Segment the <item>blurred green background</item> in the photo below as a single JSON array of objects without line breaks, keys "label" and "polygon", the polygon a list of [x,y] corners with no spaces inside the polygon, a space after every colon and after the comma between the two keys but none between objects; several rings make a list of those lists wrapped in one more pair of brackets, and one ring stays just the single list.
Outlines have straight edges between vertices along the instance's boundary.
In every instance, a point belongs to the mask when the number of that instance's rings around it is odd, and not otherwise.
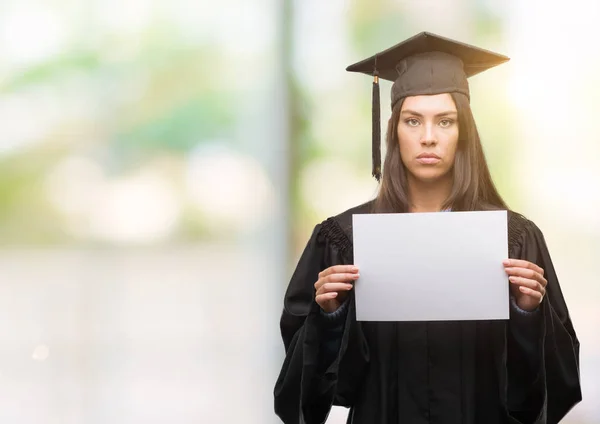
[{"label": "blurred green background", "polygon": [[[277,422],[272,412],[272,389],[284,354],[277,327],[283,293],[299,254],[316,223],[374,197],[377,187],[370,175],[371,79],[344,71],[346,66],[426,29],[511,56],[511,62],[471,79],[472,105],[494,180],[510,206],[536,222],[544,230],[581,343],[584,400],[564,422],[575,424],[600,423],[600,361],[598,259],[600,255],[600,138],[596,123],[600,57],[585,41],[600,39],[600,6],[583,0],[555,3],[479,0],[396,2],[380,0],[326,1],[224,0],[220,1],[160,0],[3,0],[0,4],[0,246],[0,316],[6,324],[0,334],[0,421],[20,423]],[[382,133],[389,116],[389,82],[382,83]],[[329,422],[344,422],[345,410],[335,409]]]}]

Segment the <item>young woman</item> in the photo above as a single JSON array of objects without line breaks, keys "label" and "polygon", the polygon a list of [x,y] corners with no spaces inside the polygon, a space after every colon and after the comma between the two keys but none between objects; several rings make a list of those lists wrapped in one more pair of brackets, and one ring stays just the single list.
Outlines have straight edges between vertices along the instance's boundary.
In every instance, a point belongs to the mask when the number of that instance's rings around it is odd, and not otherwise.
[{"label": "young woman", "polygon": [[[359,424],[437,423],[442,424],[557,423],[581,398],[579,378],[579,344],[542,233],[535,224],[518,214],[508,210],[509,257],[504,263],[512,301],[509,321],[391,322],[356,322],[352,287],[361,271],[353,265],[352,215],[364,213],[400,213],[507,209],[491,179],[471,110],[467,78],[509,59],[503,56],[428,33],[422,33],[348,69],[375,76],[374,104],[373,173],[382,182],[376,199],[317,224],[294,273],[285,296],[280,326],[287,355],[274,391],[276,413],[286,423],[324,423],[333,404],[350,408],[348,422]],[[378,125],[378,77],[392,80],[392,113],[387,132],[387,151],[382,174],[379,167]],[[477,293],[473,293],[472,301],[477,303]]]}]

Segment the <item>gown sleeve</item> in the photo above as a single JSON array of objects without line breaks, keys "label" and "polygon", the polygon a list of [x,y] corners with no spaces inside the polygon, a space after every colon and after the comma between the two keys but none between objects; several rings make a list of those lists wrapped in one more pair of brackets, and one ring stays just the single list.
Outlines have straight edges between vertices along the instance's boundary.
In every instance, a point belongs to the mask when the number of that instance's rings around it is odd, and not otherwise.
[{"label": "gown sleeve", "polygon": [[[285,424],[301,424],[324,423],[333,405],[351,407],[353,403],[365,367],[368,361],[368,352],[366,342],[355,317],[353,290],[347,298],[347,309],[335,327],[341,332],[341,342],[330,343],[324,338],[332,333],[332,326],[325,321],[320,308],[314,300],[315,294],[314,284],[318,279],[319,272],[331,266],[341,264],[351,264],[352,258],[350,242],[331,229],[336,226],[329,220],[316,226],[292,276],[285,295],[280,327],[286,356],[274,389],[274,402],[275,412]],[[339,352],[323,351],[323,349],[330,349],[333,344]]]},{"label": "gown sleeve", "polygon": [[330,313],[321,312],[320,316],[322,317],[320,325],[322,325],[323,329],[321,333],[319,367],[319,372],[324,371],[337,358],[341,345],[344,327],[347,314],[348,302],[344,302],[338,309],[337,311]]},{"label": "gown sleeve", "polygon": [[529,314],[518,312],[513,308],[507,334],[507,406],[512,423],[554,424],[559,422],[582,398],[580,385],[579,362],[579,344],[542,231],[532,222],[527,220],[523,226],[511,257],[527,260],[541,267],[548,282],[546,295],[537,311]]}]

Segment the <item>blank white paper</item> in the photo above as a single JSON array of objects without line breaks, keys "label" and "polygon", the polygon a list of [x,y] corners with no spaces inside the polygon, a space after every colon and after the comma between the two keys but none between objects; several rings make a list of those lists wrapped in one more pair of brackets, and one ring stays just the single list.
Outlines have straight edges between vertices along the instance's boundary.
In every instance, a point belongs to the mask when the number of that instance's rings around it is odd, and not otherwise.
[{"label": "blank white paper", "polygon": [[476,211],[470,212],[410,213],[398,214],[353,214],[354,264],[359,268],[360,278],[355,282],[356,317],[358,321],[421,321],[492,320],[509,318],[509,282],[502,263],[508,256],[507,211]]}]

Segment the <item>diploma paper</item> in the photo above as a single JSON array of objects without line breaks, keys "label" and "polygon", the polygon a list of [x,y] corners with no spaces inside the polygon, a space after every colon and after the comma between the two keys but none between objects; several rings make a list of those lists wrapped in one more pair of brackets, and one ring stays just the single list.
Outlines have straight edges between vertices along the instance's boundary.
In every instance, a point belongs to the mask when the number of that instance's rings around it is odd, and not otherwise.
[{"label": "diploma paper", "polygon": [[502,263],[508,256],[507,211],[457,212],[353,215],[354,264],[359,267],[360,278],[355,283],[356,315],[357,321],[429,321],[452,320],[492,320],[509,318],[509,282]]}]

